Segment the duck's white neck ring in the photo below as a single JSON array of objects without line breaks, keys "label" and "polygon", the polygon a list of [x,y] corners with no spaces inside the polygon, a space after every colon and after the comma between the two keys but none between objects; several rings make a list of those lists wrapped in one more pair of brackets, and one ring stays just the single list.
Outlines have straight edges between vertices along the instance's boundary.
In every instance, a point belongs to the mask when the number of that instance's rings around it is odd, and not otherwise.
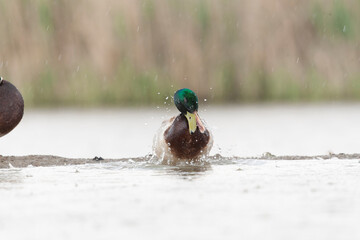
[{"label": "duck's white neck ring", "polygon": [[2,85],[4,79],[2,78],[4,77],[0,77],[0,85]]}]

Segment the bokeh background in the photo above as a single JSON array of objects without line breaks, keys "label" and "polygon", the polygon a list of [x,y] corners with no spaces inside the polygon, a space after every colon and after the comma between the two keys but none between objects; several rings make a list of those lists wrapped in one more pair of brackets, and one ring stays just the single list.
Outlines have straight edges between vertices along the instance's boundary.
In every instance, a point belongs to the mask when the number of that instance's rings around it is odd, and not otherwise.
[{"label": "bokeh background", "polygon": [[203,0],[169,0],[165,1],[147,0],[76,0],[0,0],[0,72],[2,76],[15,84],[23,94],[27,107],[60,106],[116,106],[156,104],[164,101],[164,96],[171,95],[178,88],[187,87],[195,90],[201,99],[209,99],[213,103],[228,103],[278,101],[360,101],[360,0],[291,0],[240,0],[207,1]]}]

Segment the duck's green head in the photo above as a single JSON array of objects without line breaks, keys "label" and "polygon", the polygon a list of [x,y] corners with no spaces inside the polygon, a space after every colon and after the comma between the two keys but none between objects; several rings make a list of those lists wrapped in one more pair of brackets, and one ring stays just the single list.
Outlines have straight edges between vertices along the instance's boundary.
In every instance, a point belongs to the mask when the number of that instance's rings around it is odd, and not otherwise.
[{"label": "duck's green head", "polygon": [[201,132],[205,132],[205,128],[197,113],[198,109],[198,97],[192,90],[185,88],[177,91],[174,96],[174,102],[178,110],[183,114],[184,114],[188,121],[189,130],[191,134],[195,132],[197,127],[198,126]]},{"label": "duck's green head", "polygon": [[186,114],[187,112],[192,113],[193,113],[198,110],[198,99],[196,95],[192,90],[185,88],[177,91],[174,96],[174,102],[178,110],[182,113]]}]

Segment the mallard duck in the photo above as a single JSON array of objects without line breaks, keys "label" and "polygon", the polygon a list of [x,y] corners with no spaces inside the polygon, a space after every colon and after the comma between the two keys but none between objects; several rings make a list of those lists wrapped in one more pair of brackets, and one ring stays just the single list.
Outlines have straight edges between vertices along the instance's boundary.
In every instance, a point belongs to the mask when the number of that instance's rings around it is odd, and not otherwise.
[{"label": "mallard duck", "polygon": [[154,139],[154,151],[157,157],[163,161],[163,162],[174,163],[181,161],[186,161],[197,160],[202,157],[207,156],[211,149],[213,141],[212,135],[199,116],[198,111],[198,99],[195,93],[189,89],[185,88],[177,91],[174,96],[174,101],[175,105],[180,112],[180,114],[168,120],[164,120]]},{"label": "mallard duck", "polygon": [[14,85],[0,77],[0,137],[4,136],[16,127],[21,120],[23,116],[24,106],[24,102],[22,97],[20,93]]}]

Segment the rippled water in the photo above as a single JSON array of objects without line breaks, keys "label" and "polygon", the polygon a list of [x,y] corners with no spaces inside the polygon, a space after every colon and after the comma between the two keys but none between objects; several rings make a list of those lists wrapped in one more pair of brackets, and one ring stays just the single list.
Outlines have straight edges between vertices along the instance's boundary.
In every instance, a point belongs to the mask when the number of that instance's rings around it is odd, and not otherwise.
[{"label": "rippled water", "polygon": [[[101,163],[73,166],[0,169],[0,234],[2,239],[167,239],[360,239],[358,220],[360,216],[360,162],[356,159],[305,160],[299,161],[222,158],[195,165],[173,166],[161,165],[146,159],[135,159],[151,152],[152,137],[164,116],[174,114],[163,110],[149,109],[107,110],[28,111],[21,125],[13,132],[0,140],[2,155],[49,154],[71,157],[92,157],[97,156],[121,158],[126,160],[114,163]],[[212,154],[220,153],[226,156],[255,156],[264,153],[298,155],[325,154],[329,151],[350,153],[358,152],[360,139],[360,116],[359,105],[320,105],[316,106],[274,106],[208,107],[201,115],[213,129],[215,144]]]}]

